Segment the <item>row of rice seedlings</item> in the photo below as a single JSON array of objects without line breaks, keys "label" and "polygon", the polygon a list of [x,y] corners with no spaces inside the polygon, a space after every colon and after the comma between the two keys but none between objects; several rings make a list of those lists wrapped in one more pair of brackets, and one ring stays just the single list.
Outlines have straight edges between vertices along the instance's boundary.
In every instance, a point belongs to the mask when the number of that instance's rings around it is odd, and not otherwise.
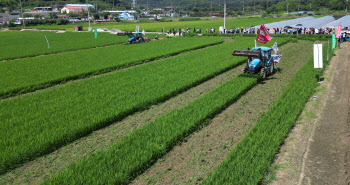
[{"label": "row of rice seedlings", "polygon": [[12,98],[0,101],[0,129],[5,131],[0,136],[0,173],[3,173],[39,156],[50,152],[74,140],[87,135],[93,131],[111,124],[137,111],[144,110],[150,106],[165,100],[238,65],[246,61],[239,57],[232,57],[232,48],[243,49],[246,45],[247,39],[243,39],[238,42],[232,42],[195,51],[182,55],[139,66],[97,77],[71,83],[59,87]]},{"label": "row of rice seedlings", "polygon": [[28,31],[24,32],[14,31],[2,31],[0,34],[0,61],[5,60],[48,54],[90,48],[98,47],[108,45],[119,44],[124,43],[128,40],[128,36],[117,36],[112,34],[106,33],[98,33],[98,38],[94,40],[94,33],[90,32],[78,32],[80,33],[72,32],[61,33],[45,32],[41,32]]},{"label": "row of rice seedlings", "polygon": [[64,82],[69,80],[83,78],[91,75],[95,75],[146,62],[159,58],[175,55],[181,52],[205,47],[223,42],[223,40],[217,38],[211,39],[201,38],[197,39],[191,38],[179,38],[175,39],[168,39],[159,41],[133,45],[118,45],[110,47],[91,49],[57,54],[23,59],[14,61],[0,62],[0,97],[4,98],[15,95],[40,89]]},{"label": "row of rice seedlings", "polygon": [[206,120],[210,119],[240,97],[244,93],[253,87],[259,80],[258,76],[247,75],[243,75],[234,78],[205,95],[194,101],[182,109],[174,110],[143,127],[134,131],[130,134],[126,136],[118,143],[105,150],[89,156],[64,170],[45,184],[127,184],[131,180],[150,166],[155,161],[162,156],[175,145],[202,125]]},{"label": "row of rice seedlings", "polygon": [[[296,74],[289,85],[288,85],[279,98],[274,104],[257,122],[250,130],[246,136],[237,145],[230,153],[228,157],[213,171],[203,183],[204,184],[257,184],[261,182],[276,154],[279,150],[280,146],[295,123],[306,102],[315,89],[318,85],[317,71],[313,67],[313,58],[311,58]],[[328,63],[326,59],[327,53],[326,44],[323,49],[324,63],[324,67]],[[331,51],[330,56],[334,53]]]}]

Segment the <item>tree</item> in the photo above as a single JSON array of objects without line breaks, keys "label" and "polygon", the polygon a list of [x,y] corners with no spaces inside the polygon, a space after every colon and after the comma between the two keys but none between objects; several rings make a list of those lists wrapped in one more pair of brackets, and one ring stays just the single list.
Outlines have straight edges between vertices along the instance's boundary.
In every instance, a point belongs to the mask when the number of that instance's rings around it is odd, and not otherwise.
[{"label": "tree", "polygon": [[34,17],[36,19],[41,19],[43,16],[40,14],[35,14]]},{"label": "tree", "polygon": [[70,17],[77,17],[79,15],[74,12],[69,12],[68,15]]},{"label": "tree", "polygon": [[28,13],[24,13],[23,16],[25,18],[29,17],[33,17],[33,15]]},{"label": "tree", "polygon": [[105,19],[108,19],[109,14],[110,16],[109,12],[104,12],[99,15],[101,16]]},{"label": "tree", "polygon": [[158,15],[161,14],[163,14],[163,11],[161,10],[153,10],[149,13],[151,14],[155,14],[156,15],[156,19],[158,19]]},{"label": "tree", "polygon": [[112,16],[114,20],[118,20],[118,17],[120,15],[116,12],[112,13],[111,16]]},{"label": "tree", "polygon": [[99,14],[93,14],[93,16],[95,20],[99,20],[100,16]]}]

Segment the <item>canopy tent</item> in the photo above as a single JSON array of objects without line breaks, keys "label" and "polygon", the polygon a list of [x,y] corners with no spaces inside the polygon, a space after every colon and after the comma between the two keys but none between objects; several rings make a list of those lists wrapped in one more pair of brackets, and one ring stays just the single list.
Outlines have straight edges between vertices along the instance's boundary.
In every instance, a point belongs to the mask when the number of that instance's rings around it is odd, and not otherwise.
[{"label": "canopy tent", "polygon": [[298,28],[320,28],[334,21],[335,20],[334,17],[330,16],[325,16],[323,17],[314,19],[302,22],[298,24],[291,25],[291,27]]},{"label": "canopy tent", "polygon": [[350,25],[350,15],[346,15],[339,19],[324,26],[322,27],[325,28],[325,27],[334,28],[338,26],[338,25],[342,25],[342,27],[348,27],[349,29]]},{"label": "canopy tent", "polygon": [[[283,28],[283,27],[292,25],[301,23],[307,21],[315,19],[314,17],[313,17],[310,16],[306,17],[294,19],[278,22],[266,24],[265,25],[266,28]],[[260,28],[260,24],[259,26],[255,26],[256,28]]]}]

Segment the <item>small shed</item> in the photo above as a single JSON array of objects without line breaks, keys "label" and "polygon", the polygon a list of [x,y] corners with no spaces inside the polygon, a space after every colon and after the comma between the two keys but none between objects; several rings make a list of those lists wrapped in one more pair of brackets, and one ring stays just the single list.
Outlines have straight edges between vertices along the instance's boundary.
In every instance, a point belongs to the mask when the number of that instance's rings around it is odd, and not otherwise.
[{"label": "small shed", "polygon": [[83,26],[75,26],[75,31],[83,31]]}]

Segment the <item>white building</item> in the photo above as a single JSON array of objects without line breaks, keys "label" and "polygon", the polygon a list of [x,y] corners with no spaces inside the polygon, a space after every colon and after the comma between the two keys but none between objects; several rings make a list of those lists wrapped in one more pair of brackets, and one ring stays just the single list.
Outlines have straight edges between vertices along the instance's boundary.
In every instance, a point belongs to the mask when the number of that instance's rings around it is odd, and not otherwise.
[{"label": "white building", "polygon": [[84,11],[88,11],[88,8],[94,8],[94,6],[90,4],[67,4],[66,6],[61,9],[61,13],[66,13],[68,14],[72,12],[73,13],[79,14]]}]

